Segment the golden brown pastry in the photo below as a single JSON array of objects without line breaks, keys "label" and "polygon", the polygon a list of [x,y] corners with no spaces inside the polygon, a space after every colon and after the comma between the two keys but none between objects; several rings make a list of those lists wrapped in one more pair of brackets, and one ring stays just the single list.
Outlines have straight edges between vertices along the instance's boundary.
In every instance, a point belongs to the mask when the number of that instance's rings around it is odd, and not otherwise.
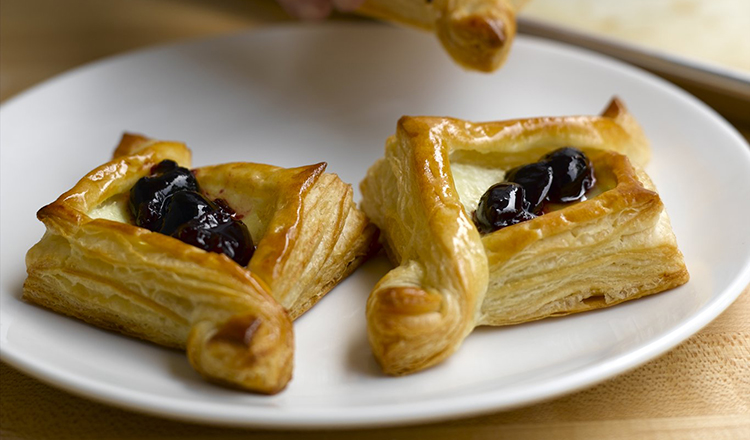
[{"label": "golden brown pastry", "polygon": [[130,189],[155,166],[167,158],[189,168],[191,153],[182,143],[158,141],[126,134],[115,152],[113,160],[93,170],[56,201],[40,210],[37,217],[48,227],[43,239],[27,253],[28,277],[24,285],[24,299],[90,323],[167,346],[186,349],[191,365],[208,379],[263,393],[275,393],[283,389],[291,378],[293,363],[292,319],[302,314],[363,261],[371,247],[375,230],[353,203],[351,187],[334,175],[324,173],[325,163],[292,169],[249,163],[238,163],[199,168],[193,172],[207,198],[223,198],[249,230],[258,247],[246,268],[221,253],[208,252],[166,235],[135,226],[127,207]]},{"label": "golden brown pastry", "polygon": [[[615,99],[601,116],[534,118],[501,122],[475,123],[449,118],[425,117],[401,117],[396,134],[387,140],[385,154],[369,170],[361,185],[363,210],[378,227],[390,257],[396,266],[373,288],[367,304],[368,335],[374,353],[386,374],[407,374],[435,365],[453,353],[477,325],[507,325],[605,307],[684,284],[689,279],[664,207],[649,178],[639,169],[648,161],[649,147],[643,132],[619,100]],[[532,219],[482,235],[471,217],[484,190],[503,179],[509,169],[536,161],[545,154],[564,146],[575,146],[587,153],[595,169],[596,183],[586,194],[587,200],[558,206]]]},{"label": "golden brown pastry", "polygon": [[466,68],[490,73],[500,67],[508,56],[516,31],[515,12],[526,0],[367,0],[356,12],[376,18],[383,19],[408,25],[434,32],[441,42],[443,46],[458,64]]}]

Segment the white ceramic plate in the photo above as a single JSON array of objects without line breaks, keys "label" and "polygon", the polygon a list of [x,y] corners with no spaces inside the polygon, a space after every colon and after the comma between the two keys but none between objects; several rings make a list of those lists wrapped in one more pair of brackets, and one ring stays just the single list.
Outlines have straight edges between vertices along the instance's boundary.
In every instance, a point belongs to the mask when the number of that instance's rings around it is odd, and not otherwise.
[{"label": "white ceramic plate", "polygon": [[[2,165],[0,340],[3,360],[35,377],[78,394],[131,409],[192,421],[263,427],[319,427],[374,426],[451,418],[523,405],[588,386],[654,358],[684,340],[723,311],[750,281],[750,149],[740,136],[715,113],[677,88],[627,65],[576,49],[531,38],[519,38],[506,66],[494,75],[469,74],[454,66],[430,35],[374,25],[342,25],[314,27],[284,27],[148,50],[95,63],[52,80],[6,103],[0,110]],[[206,384],[189,366],[183,354],[95,328],[20,301],[25,251],[43,234],[43,226],[33,218],[36,209],[53,200],[88,171],[108,159],[123,129],[186,142],[194,150],[195,165],[247,160],[293,167],[323,160],[346,181],[358,184],[369,164],[382,155],[384,141],[402,114],[434,114],[481,120],[531,116],[597,113],[614,94],[621,96],[642,123],[653,144],[654,158],[648,169],[662,193],[693,279],[682,288],[601,311],[506,328],[483,328],[474,332],[455,355],[437,368],[403,378],[383,377],[370,353],[365,334],[364,305],[370,288],[390,267],[382,258],[372,261],[340,285],[296,324],[296,363],[293,381],[283,393],[267,398]]]}]

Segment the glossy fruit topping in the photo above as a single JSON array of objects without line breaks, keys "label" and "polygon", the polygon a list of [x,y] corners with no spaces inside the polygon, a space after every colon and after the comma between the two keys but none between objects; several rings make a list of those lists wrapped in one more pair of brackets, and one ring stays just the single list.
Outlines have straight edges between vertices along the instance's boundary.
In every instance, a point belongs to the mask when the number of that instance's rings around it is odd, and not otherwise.
[{"label": "glossy fruit topping", "polygon": [[157,232],[161,227],[164,203],[167,198],[178,191],[199,191],[198,183],[190,170],[178,166],[174,161],[165,160],[153,167],[151,176],[142,178],[131,188],[129,206],[134,217],[136,225]]},{"label": "glossy fruit topping", "polygon": [[525,192],[523,186],[517,183],[502,182],[494,185],[489,188],[480,199],[475,215],[475,222],[481,232],[489,232],[527,220],[536,217],[527,210],[529,206],[525,199]]},{"label": "glossy fruit topping", "polygon": [[166,160],[153,167],[151,176],[140,179],[131,190],[130,207],[137,225],[153,231],[173,236],[184,242],[208,251],[224,254],[242,266],[248,265],[254,251],[254,244],[246,226],[236,218],[235,212],[221,199],[210,201],[200,193],[198,184],[193,174],[187,168],[179,167],[175,162]]},{"label": "glossy fruit topping", "polygon": [[159,232],[166,235],[172,235],[181,225],[209,212],[217,210],[216,206],[199,193],[191,191],[180,191],[168,197],[163,206],[163,220]]},{"label": "glossy fruit topping", "polygon": [[577,149],[570,147],[566,147],[554,151],[546,155],[542,160],[548,164],[553,170],[553,181],[548,196],[548,200],[554,203],[569,202],[581,199],[584,195],[593,185],[595,180],[593,168],[589,160],[584,153]]},{"label": "glossy fruit topping", "polygon": [[537,213],[541,210],[542,204],[545,200],[552,185],[553,177],[553,169],[545,162],[538,162],[521,166],[509,170],[505,177],[506,181],[520,184],[524,188],[525,194],[525,198],[529,205],[528,210],[533,213]]},{"label": "glossy fruit topping", "polygon": [[593,185],[595,181],[593,166],[583,152],[570,146],[551,152],[535,163],[519,166],[508,171],[503,182],[491,186],[480,199],[477,209],[473,215],[474,221],[481,233],[488,233],[544,214],[545,206],[550,206],[550,203],[562,203],[580,200]]},{"label": "glossy fruit topping", "polygon": [[232,217],[229,213],[220,209],[212,212],[207,212],[180,226],[172,235],[182,241],[210,252],[223,253],[243,267],[248,264],[254,252],[254,247],[249,233],[245,225]]}]

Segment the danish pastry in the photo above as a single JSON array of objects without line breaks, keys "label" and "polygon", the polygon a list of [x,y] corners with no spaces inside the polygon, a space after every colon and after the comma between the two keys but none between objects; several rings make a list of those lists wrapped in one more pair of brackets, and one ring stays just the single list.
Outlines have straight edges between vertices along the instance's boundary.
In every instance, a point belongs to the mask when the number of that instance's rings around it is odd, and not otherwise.
[{"label": "danish pastry", "polygon": [[[454,353],[474,327],[481,325],[508,325],[605,307],[672,288],[687,282],[689,277],[664,207],[650,179],[641,169],[649,159],[649,144],[639,125],[619,100],[614,99],[601,116],[552,117],[481,123],[434,117],[404,117],[399,120],[396,134],[387,140],[385,155],[371,167],[361,185],[363,210],[380,229],[387,253],[397,267],[386,274],[372,290],[367,305],[368,336],[375,356],[386,373],[394,375],[408,374],[435,365]],[[542,180],[541,189],[528,187],[528,175],[552,176],[557,166],[564,174],[558,189]],[[490,210],[481,203],[496,204]]]},{"label": "danish pastry", "polygon": [[434,32],[446,50],[459,65],[469,69],[490,73],[500,67],[508,56],[516,31],[515,12],[526,0],[366,0],[357,12],[373,17],[401,23]]},{"label": "danish pastry", "polygon": [[[289,169],[250,163],[236,163],[198,168],[189,173],[191,154],[184,144],[153,140],[126,133],[116,150],[113,160],[93,170],[68,191],[37,213],[47,230],[40,242],[31,248],[26,257],[28,276],[22,291],[25,299],[90,323],[171,347],[186,349],[189,360],[196,370],[211,380],[262,393],[275,393],[283,389],[292,376],[293,342],[292,320],[306,311],[368,256],[376,230],[352,202],[352,189],[335,175],[324,173],[325,163]],[[179,185],[196,189],[198,182],[201,193],[185,190],[171,194],[169,210],[161,219],[154,216],[153,203],[142,199],[141,190],[150,187],[162,206],[166,206],[166,192]],[[202,211],[196,220],[173,221],[192,209]],[[161,222],[161,230],[173,229],[172,236],[154,232],[153,221]],[[198,200],[186,208],[177,204],[178,196]],[[191,239],[216,250],[211,253],[190,244]],[[175,177],[170,181],[158,180],[157,172]],[[129,211],[139,209],[135,223]]]}]

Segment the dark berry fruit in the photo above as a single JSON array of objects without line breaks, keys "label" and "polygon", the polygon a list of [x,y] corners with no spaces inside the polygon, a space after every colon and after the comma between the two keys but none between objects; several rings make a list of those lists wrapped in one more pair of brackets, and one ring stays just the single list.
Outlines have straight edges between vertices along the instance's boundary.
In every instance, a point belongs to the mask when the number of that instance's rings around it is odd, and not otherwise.
[{"label": "dark berry fruit", "polygon": [[165,159],[151,168],[151,175],[160,175],[173,170],[180,168],[175,161],[169,159]]},{"label": "dark berry fruit", "polygon": [[589,160],[584,153],[577,149],[570,147],[566,147],[554,151],[546,155],[542,160],[546,162],[553,170],[553,181],[548,194],[548,200],[555,203],[568,202],[579,200],[593,185],[595,180],[592,166]]},{"label": "dark berry fruit", "polygon": [[250,234],[245,225],[239,221],[226,216],[223,211],[214,211],[200,216],[180,226],[172,235],[182,241],[207,251],[225,254],[243,267],[248,264],[254,252],[254,248]]},{"label": "dark berry fruit", "polygon": [[525,194],[525,199],[529,205],[527,210],[533,213],[538,213],[541,209],[541,205],[547,196],[553,181],[553,169],[543,162],[537,162],[531,164],[520,166],[510,170],[506,175],[505,180],[519,184],[524,188]]},{"label": "dark berry fruit", "polygon": [[199,193],[191,191],[179,191],[168,197],[163,204],[163,220],[159,232],[166,235],[171,235],[181,225],[212,211],[216,211],[217,207]]},{"label": "dark berry fruit", "polygon": [[161,228],[164,201],[171,195],[179,191],[199,191],[198,182],[188,168],[178,167],[174,161],[166,160],[153,167],[151,176],[142,178],[131,188],[129,206],[134,217],[136,225],[156,232]]},{"label": "dark berry fruit", "polygon": [[528,204],[525,200],[524,188],[520,184],[503,182],[491,186],[483,195],[480,199],[475,215],[475,222],[480,230],[485,233],[494,231],[535,217],[534,215],[527,211]]},{"label": "dark berry fruit", "polygon": [[246,267],[254,251],[254,245],[247,227],[237,219],[234,211],[222,200],[218,199],[212,202],[200,194],[197,181],[189,169],[178,166],[174,161],[166,160],[152,167],[152,176],[142,178],[132,187],[130,195],[130,209],[135,219],[136,225],[177,238],[184,242],[211,252],[223,253],[241,265]]}]

